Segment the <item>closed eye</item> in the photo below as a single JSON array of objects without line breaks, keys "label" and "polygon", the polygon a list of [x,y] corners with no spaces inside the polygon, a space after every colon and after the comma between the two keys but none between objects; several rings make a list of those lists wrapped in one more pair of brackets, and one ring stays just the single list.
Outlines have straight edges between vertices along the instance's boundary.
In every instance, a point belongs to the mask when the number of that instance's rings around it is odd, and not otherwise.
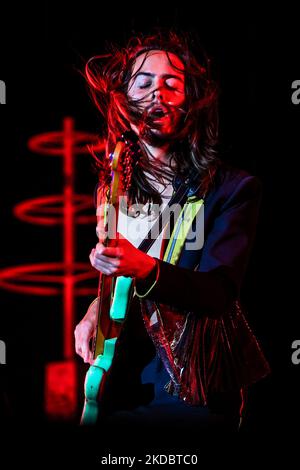
[{"label": "closed eye", "polygon": [[165,80],[165,84],[168,89],[174,90],[178,89],[183,88],[182,83],[181,81],[173,77],[171,77]]},{"label": "closed eye", "polygon": [[151,86],[152,82],[148,82],[138,85],[139,90],[140,89],[143,89],[147,88]]}]

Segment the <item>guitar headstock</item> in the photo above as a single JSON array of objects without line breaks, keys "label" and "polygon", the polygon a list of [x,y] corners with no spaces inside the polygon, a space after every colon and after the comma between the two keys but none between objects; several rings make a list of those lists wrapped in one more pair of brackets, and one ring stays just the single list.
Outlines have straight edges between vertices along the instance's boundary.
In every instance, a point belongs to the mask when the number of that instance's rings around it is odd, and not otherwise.
[{"label": "guitar headstock", "polygon": [[132,179],[132,175],[134,168],[138,163],[142,152],[136,134],[130,131],[127,131],[122,135],[121,140],[125,145],[123,155],[121,160],[122,170],[122,188],[124,192],[128,191],[130,187]]},{"label": "guitar headstock", "polygon": [[[119,203],[119,198],[125,195],[130,188],[134,168],[138,163],[141,153],[141,149],[138,143],[137,137],[132,132],[125,132],[117,142],[114,152],[107,157],[102,162],[101,168],[99,174],[99,184],[97,190],[97,231],[98,237],[101,242],[106,239],[109,232],[108,226],[109,219],[113,219],[111,210],[109,217],[108,212],[113,207],[117,207]],[[114,227],[114,223],[109,223]]]},{"label": "guitar headstock", "polygon": [[126,193],[129,189],[131,184],[133,171],[136,164],[137,164],[141,154],[141,150],[136,137],[132,132],[125,132],[117,143],[114,152],[110,155],[111,167],[110,202],[114,205],[116,204],[118,195]]}]

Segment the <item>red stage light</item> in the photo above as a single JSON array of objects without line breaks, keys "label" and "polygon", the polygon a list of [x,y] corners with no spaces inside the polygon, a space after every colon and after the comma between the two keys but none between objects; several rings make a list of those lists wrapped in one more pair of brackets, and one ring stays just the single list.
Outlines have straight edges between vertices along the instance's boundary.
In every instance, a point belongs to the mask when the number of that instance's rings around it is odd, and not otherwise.
[{"label": "red stage light", "polygon": [[45,376],[45,409],[47,416],[48,416],[54,419],[68,419],[75,417],[77,409],[77,371],[75,361],[65,361],[63,362],[55,362],[47,364]]},{"label": "red stage light", "polygon": [[91,288],[80,284],[98,276],[88,263],[80,263],[75,261],[75,229],[77,224],[96,223],[96,216],[91,195],[76,194],[74,186],[75,164],[75,156],[88,153],[91,146],[95,152],[105,152],[105,142],[99,140],[98,136],[89,133],[79,132],[74,129],[74,120],[70,117],[63,119],[63,131],[45,133],[32,137],[28,143],[29,149],[43,155],[63,157],[64,186],[62,195],[49,195],[24,201],[16,206],[14,210],[15,216],[26,222],[47,226],[62,225],[63,229],[62,243],[63,253],[63,260],[58,262],[33,264],[6,268],[0,271],[0,287],[16,292],[34,295],[63,295],[63,331],[64,339],[63,350],[64,362],[49,364],[46,371],[46,413],[51,416],[72,417],[76,401],[76,373],[74,360],[74,339],[75,297],[82,295],[96,295],[98,287]]}]

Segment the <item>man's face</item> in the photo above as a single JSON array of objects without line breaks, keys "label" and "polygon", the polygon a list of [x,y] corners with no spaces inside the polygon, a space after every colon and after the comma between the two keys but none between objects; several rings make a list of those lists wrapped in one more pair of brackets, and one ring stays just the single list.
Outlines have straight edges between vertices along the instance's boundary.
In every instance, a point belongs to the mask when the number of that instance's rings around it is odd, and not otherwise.
[{"label": "man's face", "polygon": [[170,135],[176,131],[181,115],[181,110],[184,104],[185,100],[184,66],[180,59],[173,53],[166,53],[165,51],[153,50],[137,57],[132,70],[132,77],[129,83],[128,92],[128,97],[137,104],[140,110],[145,113],[147,119],[154,124],[153,132],[161,136],[166,136]]}]

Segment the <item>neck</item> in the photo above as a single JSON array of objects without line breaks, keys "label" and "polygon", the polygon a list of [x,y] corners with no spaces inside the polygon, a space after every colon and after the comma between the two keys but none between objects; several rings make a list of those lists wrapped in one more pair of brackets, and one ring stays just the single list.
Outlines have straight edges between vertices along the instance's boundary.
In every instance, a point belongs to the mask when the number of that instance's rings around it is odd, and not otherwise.
[{"label": "neck", "polygon": [[[148,155],[150,160],[165,163],[163,164],[168,164],[170,159],[170,144],[171,143],[167,142],[158,146],[156,145],[152,145],[148,142],[144,141],[146,140],[141,139],[141,140]],[[131,127],[134,132],[139,136],[139,131],[138,127],[132,124]]]},{"label": "neck", "polygon": [[149,143],[143,142],[145,148],[149,156],[150,160],[165,163],[163,164],[168,164],[170,159],[169,146],[167,143],[165,146],[157,147],[150,145]]}]

